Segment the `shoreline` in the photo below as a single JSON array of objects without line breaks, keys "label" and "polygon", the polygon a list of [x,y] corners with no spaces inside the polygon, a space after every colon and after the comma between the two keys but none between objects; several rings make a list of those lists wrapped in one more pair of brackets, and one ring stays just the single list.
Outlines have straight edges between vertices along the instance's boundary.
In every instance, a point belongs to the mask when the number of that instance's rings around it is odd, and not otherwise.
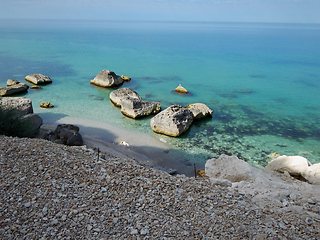
[{"label": "shoreline", "polygon": [[80,129],[79,133],[82,135],[85,145],[94,149],[99,149],[99,151],[108,153],[109,152],[120,157],[128,157],[134,160],[141,165],[163,170],[170,173],[174,172],[178,174],[184,174],[189,177],[194,175],[194,169],[191,162],[180,154],[177,149],[172,148],[165,143],[147,134],[121,128],[108,123],[88,119],[71,117],[65,117],[52,121],[52,122],[45,118],[41,129],[44,130],[49,129],[54,130],[58,124],[72,124],[78,126]]}]

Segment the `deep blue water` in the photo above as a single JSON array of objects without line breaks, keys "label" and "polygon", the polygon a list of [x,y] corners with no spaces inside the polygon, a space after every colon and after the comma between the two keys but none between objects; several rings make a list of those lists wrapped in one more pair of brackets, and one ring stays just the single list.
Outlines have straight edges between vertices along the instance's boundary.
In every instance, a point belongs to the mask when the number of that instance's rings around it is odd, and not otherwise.
[{"label": "deep blue water", "polygon": [[[320,162],[320,25],[302,24],[195,23],[189,22],[126,22],[36,21],[0,20],[0,86],[4,86],[9,77],[23,82],[26,75],[39,72],[52,78],[53,83],[38,91],[30,89],[24,96],[32,99],[35,112],[40,114],[47,122],[66,115],[110,122],[122,127],[151,134],[182,150],[189,159],[201,165],[210,157],[217,157],[222,153],[236,155],[254,165],[264,166],[268,160],[268,154],[275,152],[288,155],[303,155],[313,163]],[[125,117],[109,102],[109,94],[113,89],[102,89],[90,85],[89,81],[103,69],[113,70],[116,74],[130,76],[132,81],[121,86],[135,89],[145,100],[160,101],[164,109],[174,103],[185,105],[197,102],[206,103],[214,112],[213,118],[195,123],[187,133],[178,138],[171,138],[153,133],[149,125],[150,118],[134,120]],[[184,96],[171,93],[180,83],[191,92],[193,96]],[[49,110],[39,108],[40,101],[50,101],[56,107]]]}]

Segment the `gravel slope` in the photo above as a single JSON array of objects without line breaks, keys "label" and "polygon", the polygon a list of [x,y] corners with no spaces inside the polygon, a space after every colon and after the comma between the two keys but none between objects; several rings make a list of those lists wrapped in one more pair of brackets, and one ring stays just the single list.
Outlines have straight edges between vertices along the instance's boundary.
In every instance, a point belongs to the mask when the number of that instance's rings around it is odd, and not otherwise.
[{"label": "gravel slope", "polygon": [[319,205],[317,201],[296,203],[297,208],[267,207],[260,206],[244,193],[239,193],[236,189],[213,185],[205,178],[188,178],[182,175],[172,176],[162,171],[141,166],[131,159],[121,158],[107,153],[101,154],[99,160],[96,152],[85,147],[70,147],[59,145],[40,139],[24,139],[0,136],[0,239],[318,239],[320,227]]}]

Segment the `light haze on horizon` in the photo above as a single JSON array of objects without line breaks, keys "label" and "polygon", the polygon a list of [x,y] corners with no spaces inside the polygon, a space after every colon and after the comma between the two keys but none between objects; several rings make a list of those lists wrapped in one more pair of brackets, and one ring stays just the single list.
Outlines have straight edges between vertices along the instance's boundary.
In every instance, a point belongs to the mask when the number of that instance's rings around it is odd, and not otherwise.
[{"label": "light haze on horizon", "polygon": [[5,19],[46,19],[96,20],[119,21],[203,21],[226,22],[268,22],[291,23],[320,23],[320,0],[0,0],[0,18]]}]

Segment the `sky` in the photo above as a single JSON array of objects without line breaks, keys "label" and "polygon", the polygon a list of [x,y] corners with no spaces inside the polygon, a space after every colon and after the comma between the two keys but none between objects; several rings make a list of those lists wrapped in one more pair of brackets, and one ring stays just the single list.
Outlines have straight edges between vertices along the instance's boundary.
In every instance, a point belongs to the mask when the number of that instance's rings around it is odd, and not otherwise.
[{"label": "sky", "polygon": [[0,0],[0,18],[27,19],[72,19],[76,20],[81,19],[87,20],[140,21],[195,21],[234,22],[272,22],[295,23],[320,23],[320,0]]}]

